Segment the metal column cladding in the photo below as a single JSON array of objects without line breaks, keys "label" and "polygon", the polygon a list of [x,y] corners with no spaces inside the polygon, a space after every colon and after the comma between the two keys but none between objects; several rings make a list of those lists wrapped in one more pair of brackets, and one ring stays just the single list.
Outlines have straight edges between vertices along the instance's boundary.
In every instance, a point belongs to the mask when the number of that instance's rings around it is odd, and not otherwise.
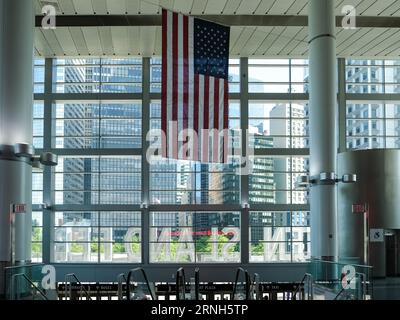
[{"label": "metal column cladding", "polygon": [[[323,173],[336,173],[337,142],[336,89],[336,50],[334,0],[310,0],[309,5],[309,53],[310,75],[310,118],[309,123],[310,127],[310,176],[319,176]],[[311,187],[310,205],[311,209],[311,248],[313,257],[318,258],[334,259],[338,256],[337,245],[337,222],[336,201],[337,193],[335,184],[321,184],[317,183]]]}]

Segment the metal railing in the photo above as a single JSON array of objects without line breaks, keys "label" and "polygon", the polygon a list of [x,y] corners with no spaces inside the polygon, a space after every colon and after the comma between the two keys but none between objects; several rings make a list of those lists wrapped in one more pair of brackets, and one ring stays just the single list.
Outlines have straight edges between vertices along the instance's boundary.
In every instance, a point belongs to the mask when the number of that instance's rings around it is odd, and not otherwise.
[{"label": "metal railing", "polygon": [[235,298],[237,294],[238,287],[238,283],[239,277],[241,273],[244,274],[244,279],[245,285],[244,283],[245,295],[245,300],[249,300],[250,290],[250,284],[251,280],[247,270],[242,269],[244,268],[239,267],[236,272],[235,280],[231,300],[235,300]]},{"label": "metal railing", "polygon": [[293,293],[292,294],[291,300],[296,300],[296,297],[298,293],[299,293],[302,286],[304,286],[304,284],[307,284],[307,300],[313,300],[313,278],[311,274],[309,273],[305,273],[305,274]]},{"label": "metal railing", "polygon": [[21,273],[20,274],[16,274],[12,275],[11,285],[10,292],[10,298],[13,300],[21,300],[20,292],[19,288],[21,283],[20,280],[24,280],[33,290],[32,295],[32,300],[35,300],[36,292],[38,292],[40,297],[44,300],[48,300],[48,299],[44,291],[43,291],[30,279],[25,275],[25,274]]},{"label": "metal railing", "polygon": [[186,298],[186,284],[185,273],[183,267],[181,267],[177,270],[176,277],[176,300],[185,300]]},{"label": "metal railing", "polygon": [[[88,300],[92,300],[91,296],[90,295],[81,282],[74,273],[70,273],[72,274],[66,274],[65,279],[65,300],[67,300],[68,296],[70,301],[72,298],[72,283],[75,283],[79,285],[80,287],[80,291],[79,300],[82,300],[82,294],[83,292]],[[69,286],[68,284],[69,282]]]},{"label": "metal railing", "polygon": [[126,299],[129,300],[133,300],[131,294],[131,280],[135,274],[140,273],[145,281],[146,286],[149,292],[149,294],[152,300],[156,300],[155,294],[149,282],[146,274],[144,270],[145,269],[138,267],[140,268],[131,269],[128,274],[126,282]]},{"label": "metal railing", "polygon": [[251,291],[250,299],[261,300],[262,300],[262,295],[260,289],[260,277],[258,273],[254,273],[253,277],[253,281],[251,285],[251,288],[250,293]]},{"label": "metal railing", "polygon": [[126,283],[127,281],[127,279],[124,273],[120,273],[117,278],[118,284],[118,293],[117,291],[118,296],[118,300],[124,300],[123,283]]},{"label": "metal railing", "polygon": [[199,268],[196,268],[195,271],[195,300],[200,300],[200,295],[199,291],[200,281],[199,272]]}]

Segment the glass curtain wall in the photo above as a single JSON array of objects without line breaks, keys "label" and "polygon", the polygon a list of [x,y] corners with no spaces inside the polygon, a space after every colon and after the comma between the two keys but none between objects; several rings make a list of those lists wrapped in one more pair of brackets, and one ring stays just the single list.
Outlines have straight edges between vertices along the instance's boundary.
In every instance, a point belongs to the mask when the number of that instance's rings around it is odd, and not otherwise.
[{"label": "glass curtain wall", "polygon": [[[43,215],[38,206],[33,216],[32,256],[38,261],[42,260],[42,250],[49,250],[50,263],[222,263],[241,263],[302,262],[309,258],[310,242],[309,210],[307,192],[295,190],[294,183],[297,176],[308,173],[308,61],[287,59],[230,59],[229,76],[229,126],[230,144],[239,148],[246,129],[251,135],[247,146],[254,148],[254,153],[249,159],[252,169],[247,178],[237,174],[240,164],[235,161],[225,164],[206,163],[167,159],[147,162],[145,158],[146,135],[145,128],[154,129],[160,128],[161,114],[161,58],[82,58],[35,60],[34,144],[37,149],[54,152],[59,155],[59,165],[42,173],[34,173],[33,204],[40,204],[51,198],[51,239],[42,239]],[[243,202],[250,203],[251,212],[244,209]],[[143,233],[148,234],[148,243],[143,242]],[[242,243],[242,238],[249,238],[249,243]],[[249,83],[240,82],[247,78]]]}]

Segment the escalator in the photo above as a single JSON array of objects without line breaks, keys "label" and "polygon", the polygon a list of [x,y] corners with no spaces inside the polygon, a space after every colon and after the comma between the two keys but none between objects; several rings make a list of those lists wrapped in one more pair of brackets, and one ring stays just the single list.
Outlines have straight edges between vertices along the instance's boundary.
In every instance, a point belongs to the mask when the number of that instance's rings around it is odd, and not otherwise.
[{"label": "escalator", "polygon": [[231,300],[249,300],[250,296],[250,287],[251,279],[249,274],[248,271],[243,269],[244,268],[239,267],[236,272],[234,284],[232,293],[231,298]]},{"label": "escalator", "polygon": [[148,280],[148,278],[143,268],[136,268],[130,270],[126,278],[126,300],[156,300],[155,292],[154,291],[154,287]]}]

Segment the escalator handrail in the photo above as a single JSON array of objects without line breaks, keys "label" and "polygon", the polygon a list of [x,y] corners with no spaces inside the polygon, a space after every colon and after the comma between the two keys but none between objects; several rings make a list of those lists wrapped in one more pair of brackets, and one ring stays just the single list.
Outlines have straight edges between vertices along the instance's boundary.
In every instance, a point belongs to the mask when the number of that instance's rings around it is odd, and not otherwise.
[{"label": "escalator handrail", "polygon": [[[38,291],[41,296],[44,300],[48,300],[48,299],[45,293],[39,287],[34,284],[32,280],[28,278],[25,274],[21,273],[20,274],[16,274],[12,276],[12,284],[14,288],[15,283],[15,279],[21,277],[26,281],[28,282],[30,286],[32,286],[34,290]],[[12,292],[12,299],[14,299],[15,293],[15,289],[13,289]]]},{"label": "escalator handrail", "polygon": [[200,296],[199,289],[199,281],[200,283],[199,276],[199,268],[196,268],[195,271],[195,300],[199,300]]},{"label": "escalator handrail", "polygon": [[83,291],[88,299],[91,300],[93,300],[92,299],[89,293],[84,287],[80,280],[78,278],[74,273],[70,273],[65,275],[65,300],[67,297],[67,282],[71,283],[70,284],[70,292],[71,294],[72,287],[72,283],[71,281],[67,281],[68,278],[68,280],[71,278],[75,279],[76,282],[80,285],[81,291],[81,292]]},{"label": "escalator handrail", "polygon": [[180,285],[179,280],[182,279],[183,279],[183,285],[184,295],[185,297],[186,287],[186,281],[185,276],[184,269],[185,268],[181,267],[177,270],[176,277],[176,300],[181,300],[179,295],[180,291]]},{"label": "escalator handrail", "polygon": [[126,290],[127,300],[131,300],[130,291],[130,283],[132,275],[137,272],[141,272],[146,282],[146,285],[149,291],[152,300],[155,300],[155,296],[152,290],[147,277],[146,273],[143,268],[139,267],[137,268],[131,269],[128,273],[127,279],[126,282]]},{"label": "escalator handrail", "polygon": [[236,293],[237,285],[237,281],[238,283],[240,273],[244,273],[245,277],[245,292],[246,300],[250,299],[249,298],[249,283],[251,280],[249,282],[250,277],[247,270],[245,270],[241,267],[239,267],[236,272],[235,280],[234,285],[232,296],[232,299],[233,301]]},{"label": "escalator handrail", "polygon": [[296,296],[300,289],[302,285],[304,285],[305,280],[311,275],[309,273],[305,273],[301,281],[297,286],[295,290],[293,291],[291,300],[295,300]]},{"label": "escalator handrail", "polygon": [[253,278],[253,283],[252,283],[255,290],[256,298],[256,300],[260,300],[261,296],[260,295],[260,290],[259,283],[260,277],[258,273],[254,273]]},{"label": "escalator handrail", "polygon": [[118,299],[121,300],[123,299],[123,285],[121,285],[125,282],[126,284],[127,279],[124,273],[120,273],[117,278],[118,284]]}]

